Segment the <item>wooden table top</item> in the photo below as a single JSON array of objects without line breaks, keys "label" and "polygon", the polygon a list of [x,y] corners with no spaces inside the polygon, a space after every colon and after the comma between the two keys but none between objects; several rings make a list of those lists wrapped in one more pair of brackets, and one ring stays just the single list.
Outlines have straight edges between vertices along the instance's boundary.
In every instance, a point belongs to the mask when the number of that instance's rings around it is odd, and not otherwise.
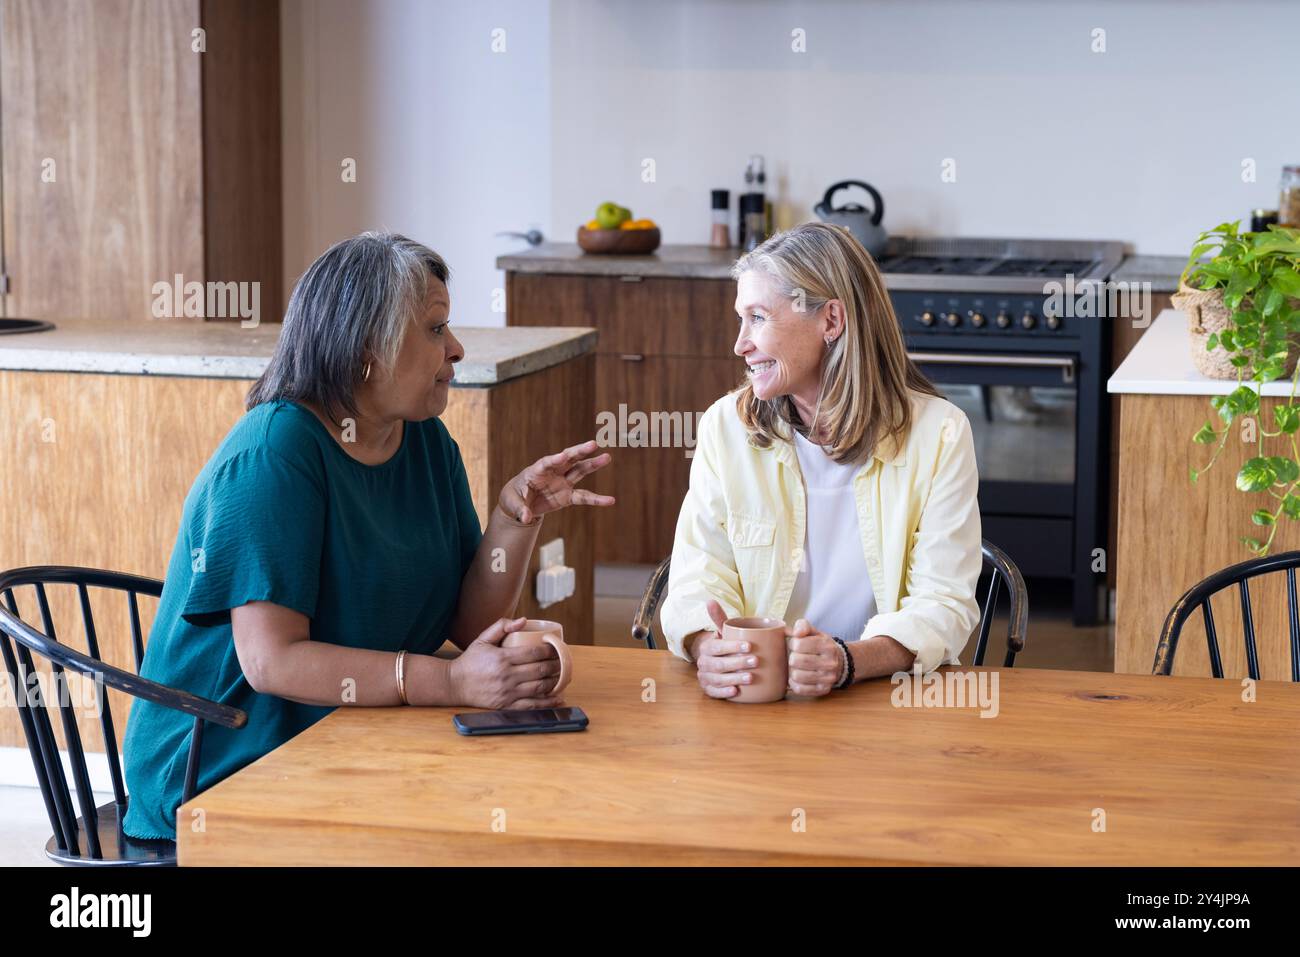
[{"label": "wooden table top", "polygon": [[[282,747],[202,794],[178,811],[180,864],[747,864],[1294,865],[1300,858],[1300,684],[1259,682],[1255,702],[1244,702],[1239,681],[1024,669],[946,669],[996,674],[998,714],[984,719],[977,708],[895,707],[890,679],[877,679],[823,699],[744,705],[704,698],[689,665],[661,651],[574,646],[575,678],[565,697],[590,715],[590,729],[579,733],[467,737],[456,734],[450,716],[465,709],[341,708]],[[191,829],[195,807],[203,810],[203,831]]]}]

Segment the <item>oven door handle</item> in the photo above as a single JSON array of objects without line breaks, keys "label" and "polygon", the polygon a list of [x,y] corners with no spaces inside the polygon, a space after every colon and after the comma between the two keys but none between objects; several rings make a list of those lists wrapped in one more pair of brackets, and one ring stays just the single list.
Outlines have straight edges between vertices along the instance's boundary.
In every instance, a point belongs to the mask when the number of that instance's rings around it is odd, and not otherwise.
[{"label": "oven door handle", "polygon": [[979,353],[975,354],[932,352],[917,353],[909,351],[908,356],[916,364],[933,364],[959,366],[1002,366],[1026,368],[1059,368],[1062,372],[1062,380],[1067,383],[1074,382],[1077,360],[1074,356],[1032,355],[1018,355]]}]

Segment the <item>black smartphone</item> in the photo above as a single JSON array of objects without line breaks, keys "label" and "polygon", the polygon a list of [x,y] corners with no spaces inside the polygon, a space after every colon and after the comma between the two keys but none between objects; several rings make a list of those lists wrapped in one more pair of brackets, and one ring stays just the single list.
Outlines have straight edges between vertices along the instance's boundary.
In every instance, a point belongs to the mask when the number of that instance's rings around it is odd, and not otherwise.
[{"label": "black smartphone", "polygon": [[463,735],[538,733],[577,731],[585,730],[590,722],[581,708],[573,707],[531,710],[506,710],[458,714],[453,717],[453,723],[457,731]]}]

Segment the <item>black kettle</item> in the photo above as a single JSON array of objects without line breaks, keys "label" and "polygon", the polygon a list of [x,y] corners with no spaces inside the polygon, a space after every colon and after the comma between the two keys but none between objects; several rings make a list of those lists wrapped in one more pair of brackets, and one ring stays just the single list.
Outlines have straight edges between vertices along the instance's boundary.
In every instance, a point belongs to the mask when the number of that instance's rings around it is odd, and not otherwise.
[{"label": "black kettle", "polygon": [[[846,227],[874,258],[884,254],[888,241],[888,233],[882,225],[883,213],[883,199],[877,190],[865,182],[849,180],[838,182],[829,187],[820,203],[814,207],[814,211],[823,221]],[[861,188],[870,194],[874,202],[874,212],[870,212],[858,203],[853,202],[837,207],[832,206],[832,196],[841,189],[855,186]]]}]

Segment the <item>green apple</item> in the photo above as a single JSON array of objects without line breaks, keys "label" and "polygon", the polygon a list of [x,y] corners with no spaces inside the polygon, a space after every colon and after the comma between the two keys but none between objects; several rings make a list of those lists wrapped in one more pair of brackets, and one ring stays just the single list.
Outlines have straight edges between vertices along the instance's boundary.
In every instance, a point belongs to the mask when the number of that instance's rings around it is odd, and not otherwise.
[{"label": "green apple", "polygon": [[627,211],[613,202],[604,202],[598,207],[595,214],[595,218],[601,229],[617,229],[624,220],[623,214]]},{"label": "green apple", "polygon": [[619,220],[619,225],[633,219],[632,212],[628,209],[622,206],[618,207],[620,217]]}]

